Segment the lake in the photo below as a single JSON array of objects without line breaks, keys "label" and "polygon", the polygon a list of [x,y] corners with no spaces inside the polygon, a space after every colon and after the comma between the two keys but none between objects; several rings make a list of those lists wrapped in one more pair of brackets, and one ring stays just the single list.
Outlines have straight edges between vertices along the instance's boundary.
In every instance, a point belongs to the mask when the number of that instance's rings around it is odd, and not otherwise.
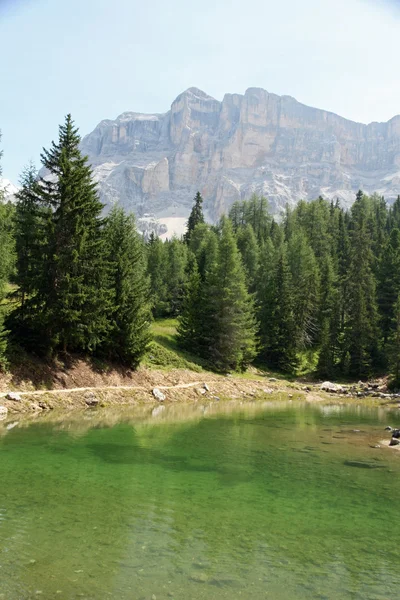
[{"label": "lake", "polygon": [[267,403],[222,403],[211,405],[170,406],[165,408],[111,409],[81,413],[51,414],[29,421],[10,419],[0,422],[0,598],[5,600],[50,599],[186,600],[209,599],[333,599],[386,600],[397,595],[400,584],[400,452],[395,449],[372,447],[390,435],[382,430],[387,424],[400,425],[400,411],[390,413],[376,408]]}]

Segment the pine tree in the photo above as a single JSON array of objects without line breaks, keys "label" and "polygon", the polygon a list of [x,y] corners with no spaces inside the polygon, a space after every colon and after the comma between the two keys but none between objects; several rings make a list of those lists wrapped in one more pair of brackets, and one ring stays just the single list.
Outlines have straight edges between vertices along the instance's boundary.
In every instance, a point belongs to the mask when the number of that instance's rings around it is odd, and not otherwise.
[{"label": "pine tree", "polygon": [[350,357],[350,373],[358,377],[369,375],[376,359],[378,354],[377,308],[376,297],[376,283],[372,268],[373,258],[371,247],[371,240],[368,230],[368,201],[360,190],[352,208],[351,252],[349,274],[349,298],[346,343],[346,353],[348,350]]},{"label": "pine tree", "polygon": [[194,260],[190,276],[186,285],[185,293],[185,297],[182,308],[182,313],[179,317],[178,334],[178,342],[180,346],[189,350],[192,352],[201,354],[201,349],[203,329],[204,325],[202,317],[202,298],[201,294],[202,288],[202,283],[196,260]]},{"label": "pine tree", "polygon": [[147,349],[150,341],[149,327],[151,320],[151,310],[149,298],[149,280],[146,274],[145,249],[136,227],[133,215],[126,215],[122,209],[115,207],[109,214],[105,230],[105,238],[108,257],[109,275],[109,281],[111,296],[110,308],[108,318],[111,324],[111,328],[103,347],[110,357],[131,367],[136,367]]},{"label": "pine tree", "polygon": [[166,242],[167,263],[165,272],[166,282],[166,297],[167,305],[166,310],[168,315],[175,317],[179,315],[181,311],[183,303],[185,286],[187,281],[187,270],[188,252],[187,245],[183,243],[176,238]]},{"label": "pine tree", "polygon": [[392,331],[394,323],[393,319],[395,306],[396,301],[400,292],[400,229],[393,228],[382,252],[382,255],[379,261],[378,278],[378,300],[383,338],[383,342],[385,345]]},{"label": "pine tree", "polygon": [[270,278],[270,285],[265,288],[265,294],[261,299],[261,313],[262,317],[261,324],[261,332],[262,354],[270,365],[288,372],[294,372],[297,366],[296,345],[296,331],[293,308],[293,295],[291,275],[287,257],[287,251],[284,243],[275,251],[274,262]]},{"label": "pine tree", "polygon": [[321,267],[320,280],[319,311],[319,341],[320,349],[317,370],[320,376],[325,377],[333,377],[341,354],[340,335],[340,292],[337,283],[337,277],[334,271],[332,256],[326,255],[323,263]]},{"label": "pine tree", "polygon": [[202,196],[198,191],[194,200],[194,205],[188,220],[187,226],[187,230],[184,236],[184,241],[188,244],[190,241],[193,232],[197,225],[204,222],[204,217],[202,208],[203,200]]},{"label": "pine tree", "polygon": [[59,129],[59,139],[57,144],[53,142],[50,150],[43,150],[42,163],[52,177],[41,181],[42,197],[52,210],[49,222],[49,236],[46,271],[47,276],[39,292],[44,305],[43,314],[39,315],[41,323],[45,325],[48,336],[48,351],[52,352],[58,348],[65,350],[92,350],[103,341],[107,329],[105,305],[107,304],[107,292],[105,284],[103,223],[101,216],[102,206],[98,198],[90,167],[79,149],[80,137],[69,114]]},{"label": "pine tree", "polygon": [[[6,285],[9,281],[14,265],[14,250],[13,227],[13,210],[11,205],[4,204],[4,195],[0,190],[0,370],[4,370],[8,365],[7,357],[8,333],[4,325],[5,309],[3,303],[6,293]],[[2,172],[0,163],[0,177]],[[0,160],[2,156],[2,152],[0,152]]]},{"label": "pine tree", "polygon": [[319,285],[319,276],[317,262],[314,253],[303,232],[299,231],[293,233],[287,246],[288,250],[288,260],[291,274],[293,305],[293,312],[296,329],[296,344],[298,349],[304,349],[311,346],[317,340],[318,324],[318,307]]},{"label": "pine tree", "polygon": [[167,258],[167,244],[164,244],[160,238],[156,237],[152,234],[147,245],[147,272],[150,277],[150,284],[152,307],[154,317],[158,318],[167,315],[167,287],[166,282]]},{"label": "pine tree", "polygon": [[254,303],[246,288],[245,274],[235,240],[231,222],[225,218],[222,224],[222,228],[218,246],[218,260],[207,269],[202,298],[203,330],[201,340],[202,353],[216,369],[225,372],[231,370],[244,369],[256,355],[256,335],[257,327],[255,319]]},{"label": "pine tree", "polygon": [[16,282],[18,286],[18,294],[21,304],[19,312],[22,321],[26,317],[27,309],[27,303],[31,305],[33,311],[38,310],[35,296],[41,284],[45,267],[44,262],[44,251],[46,244],[46,224],[50,216],[49,211],[42,205],[40,186],[38,182],[37,171],[32,163],[23,172],[21,179],[21,187],[16,196],[15,233],[16,240],[17,266]]},{"label": "pine tree", "polygon": [[253,228],[249,223],[244,227],[240,228],[237,234],[237,245],[241,255],[243,265],[245,269],[248,288],[251,293],[255,293],[255,283],[259,266],[259,248]]},{"label": "pine tree", "polygon": [[393,323],[389,340],[388,349],[389,365],[390,383],[390,387],[398,389],[400,386],[400,295],[399,295],[394,305]]}]

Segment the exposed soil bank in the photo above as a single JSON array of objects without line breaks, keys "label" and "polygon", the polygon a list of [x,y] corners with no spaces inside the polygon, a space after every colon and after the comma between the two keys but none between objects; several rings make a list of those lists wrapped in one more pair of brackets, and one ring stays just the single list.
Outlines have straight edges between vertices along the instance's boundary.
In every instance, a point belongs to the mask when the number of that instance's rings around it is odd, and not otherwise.
[{"label": "exposed soil bank", "polygon": [[[229,399],[234,400],[286,400],[330,403],[335,404],[353,403],[392,407],[399,403],[391,399],[365,397],[361,398],[351,394],[330,393],[322,390],[320,384],[293,383],[257,373],[240,376],[225,376],[203,371],[199,373],[183,369],[174,369],[169,371],[140,368],[135,372],[118,368],[96,369],[86,361],[77,359],[68,365],[55,369],[41,365],[42,371],[19,375],[15,373],[0,378],[0,406],[6,407],[8,414],[19,413],[40,412],[55,409],[87,408],[91,406],[154,404],[158,402],[154,395],[154,388],[160,390],[165,398],[162,403],[196,402],[200,399],[214,401]],[[7,399],[8,392],[16,392],[17,399]]]}]

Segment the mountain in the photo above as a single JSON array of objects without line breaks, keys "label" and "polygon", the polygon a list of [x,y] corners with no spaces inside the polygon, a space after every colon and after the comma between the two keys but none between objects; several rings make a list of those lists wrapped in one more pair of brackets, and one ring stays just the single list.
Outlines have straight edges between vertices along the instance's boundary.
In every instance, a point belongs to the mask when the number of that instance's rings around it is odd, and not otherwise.
[{"label": "mountain", "polygon": [[4,198],[6,201],[9,200],[13,200],[15,195],[18,191],[18,188],[11,182],[7,179],[0,177],[0,194],[4,192]]},{"label": "mountain", "polygon": [[339,199],[343,205],[350,206],[359,188],[369,193],[377,192],[390,200],[400,194],[400,115],[385,123],[362,124],[350,121],[335,114],[306,106],[288,96],[279,96],[258,88],[250,88],[243,94],[226,94],[221,102],[196,88],[190,88],[175,99],[168,112],[161,114],[122,113],[116,120],[104,120],[82,140],[82,150],[88,155],[93,167],[102,200],[107,204],[116,202],[140,216],[154,214],[168,225],[170,220],[185,222],[197,189],[205,198],[205,208],[210,220],[215,220],[230,207],[235,200],[247,198],[254,192],[265,195],[269,199],[272,211],[278,214],[287,203],[294,205],[299,199],[312,200],[320,195],[329,199]]}]

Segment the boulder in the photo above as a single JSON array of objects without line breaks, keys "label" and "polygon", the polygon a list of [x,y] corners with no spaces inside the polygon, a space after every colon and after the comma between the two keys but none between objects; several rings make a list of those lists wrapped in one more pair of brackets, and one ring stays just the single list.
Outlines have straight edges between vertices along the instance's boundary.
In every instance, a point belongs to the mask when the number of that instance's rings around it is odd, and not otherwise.
[{"label": "boulder", "polygon": [[326,381],[321,384],[320,388],[322,391],[326,391],[330,393],[344,393],[345,389],[345,388],[337,384],[327,381]]},{"label": "boulder", "polygon": [[99,403],[99,401],[93,392],[87,392],[89,393],[85,394],[85,402],[87,406],[97,406]]},{"label": "boulder", "polygon": [[166,398],[165,394],[158,388],[154,388],[152,391],[153,396],[158,400],[158,401],[163,402]]},{"label": "boulder", "polygon": [[392,437],[390,441],[389,446],[395,446],[400,445],[400,439],[394,438]]},{"label": "boulder", "polygon": [[207,383],[204,383],[203,385],[203,389],[207,392],[211,391],[210,390],[210,389]]},{"label": "boulder", "polygon": [[11,392],[6,395],[6,399],[9,400],[17,402],[21,402],[22,400],[20,394],[12,392]]}]

